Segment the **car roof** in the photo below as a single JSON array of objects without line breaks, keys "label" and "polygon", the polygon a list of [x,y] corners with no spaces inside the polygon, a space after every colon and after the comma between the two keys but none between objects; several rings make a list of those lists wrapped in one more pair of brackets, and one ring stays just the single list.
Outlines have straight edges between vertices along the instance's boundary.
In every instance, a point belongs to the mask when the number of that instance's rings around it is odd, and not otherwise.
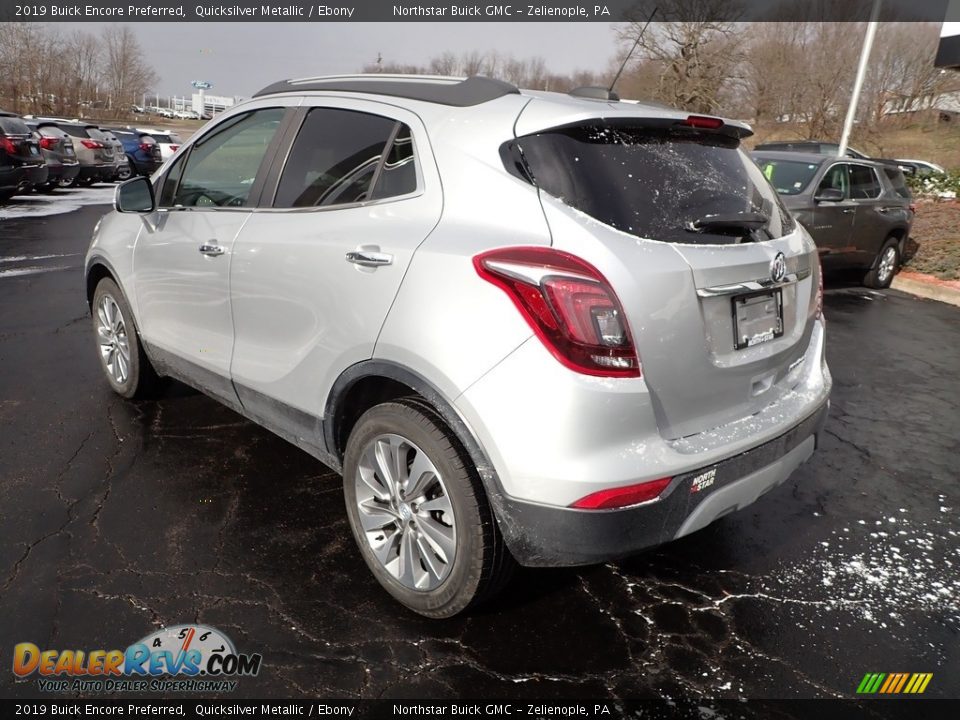
[{"label": "car roof", "polygon": [[[267,86],[254,94],[254,98],[285,93],[301,94],[318,92],[345,93],[401,98],[451,110],[491,104],[490,112],[502,111],[511,115],[511,122],[522,112],[515,129],[517,136],[549,127],[558,127],[601,117],[610,120],[644,117],[683,120],[692,113],[654,103],[639,101],[621,101],[616,94],[604,88],[579,88],[567,94],[555,92],[522,90],[507,82],[480,76],[462,77],[407,75],[361,74],[303,78],[280,81]],[[752,128],[740,121],[724,119],[724,131],[742,137],[752,134]],[[502,105],[494,106],[494,101],[501,101]]]}]

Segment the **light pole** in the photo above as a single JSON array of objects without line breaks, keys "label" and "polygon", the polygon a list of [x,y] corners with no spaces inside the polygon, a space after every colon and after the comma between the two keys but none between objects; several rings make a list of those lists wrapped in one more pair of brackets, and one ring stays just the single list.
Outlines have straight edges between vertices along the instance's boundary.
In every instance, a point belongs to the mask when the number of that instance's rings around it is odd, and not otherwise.
[{"label": "light pole", "polygon": [[845,156],[848,147],[849,139],[856,114],[863,82],[877,29],[879,24],[878,19],[881,0],[874,0],[860,56],[850,102],[845,119],[838,151],[838,156]]}]

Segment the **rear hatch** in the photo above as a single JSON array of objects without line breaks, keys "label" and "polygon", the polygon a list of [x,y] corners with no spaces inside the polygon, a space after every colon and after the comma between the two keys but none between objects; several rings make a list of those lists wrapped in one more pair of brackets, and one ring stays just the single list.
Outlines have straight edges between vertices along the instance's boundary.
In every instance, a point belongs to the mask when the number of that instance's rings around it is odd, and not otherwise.
[{"label": "rear hatch", "polygon": [[703,118],[702,127],[688,125],[685,114],[640,118],[614,114],[604,119],[592,118],[524,134],[512,144],[521,155],[521,165],[539,187],[554,246],[585,258],[604,274],[620,298],[641,362],[643,376],[651,394],[661,435],[668,438],[689,436],[756,413],[797,384],[796,369],[810,340],[815,310],[817,273],[814,245],[791,218],[765,177],[739,146],[739,136],[750,130]]},{"label": "rear hatch", "polygon": [[39,144],[33,137],[30,128],[19,117],[5,116],[0,116],[0,150],[8,157],[12,164],[19,165],[41,165],[45,162],[42,155]]},{"label": "rear hatch", "polygon": [[99,145],[99,147],[94,147],[95,157],[104,162],[110,164],[115,160],[115,151],[113,143],[105,134],[98,129],[93,127],[87,127],[86,130],[90,139]]}]

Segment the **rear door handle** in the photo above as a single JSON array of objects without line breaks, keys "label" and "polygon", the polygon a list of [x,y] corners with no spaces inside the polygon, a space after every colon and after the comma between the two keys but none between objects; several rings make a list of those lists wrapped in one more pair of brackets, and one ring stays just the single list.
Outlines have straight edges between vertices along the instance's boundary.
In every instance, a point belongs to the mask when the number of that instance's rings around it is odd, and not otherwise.
[{"label": "rear door handle", "polygon": [[856,208],[845,208],[842,210],[843,214],[848,214],[856,212]]},{"label": "rear door handle", "polygon": [[204,255],[214,257],[222,255],[225,253],[225,248],[216,244],[208,243],[200,246],[199,248],[199,252]]},{"label": "rear door handle", "polygon": [[365,250],[346,252],[345,258],[348,262],[365,267],[378,267],[392,264],[393,260],[393,256],[389,254],[380,252]]}]

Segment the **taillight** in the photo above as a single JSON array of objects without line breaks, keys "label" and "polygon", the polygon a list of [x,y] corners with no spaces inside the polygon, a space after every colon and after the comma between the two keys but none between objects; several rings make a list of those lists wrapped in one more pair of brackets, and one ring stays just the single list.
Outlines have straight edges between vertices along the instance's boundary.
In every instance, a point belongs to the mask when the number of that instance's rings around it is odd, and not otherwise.
[{"label": "taillight", "polygon": [[40,144],[41,148],[48,150],[53,150],[58,146],[60,141],[59,138],[47,137],[42,137],[40,140]]},{"label": "taillight", "polygon": [[621,508],[655,500],[668,486],[673,478],[667,477],[628,486],[602,490],[591,494],[574,502],[570,507],[578,509],[595,510]]},{"label": "taillight", "polygon": [[141,151],[149,153],[152,149],[152,144],[144,142],[139,143],[139,148]]},{"label": "taillight", "polygon": [[170,145],[170,150],[171,152],[175,152],[179,149],[179,145]]},{"label": "taillight", "polygon": [[910,203],[908,206],[909,211],[914,214],[916,214],[917,208],[917,207],[916,203]]},{"label": "taillight", "polygon": [[93,140],[85,139],[81,139],[81,144],[85,147],[89,149],[101,149],[105,147],[102,143]]},{"label": "taillight", "polygon": [[818,253],[818,285],[816,299],[816,305],[815,318],[823,321],[823,302],[824,288],[822,263]]},{"label": "taillight", "polygon": [[584,374],[607,377],[641,377],[641,366],[619,300],[605,279],[592,265],[570,254],[547,247],[513,247],[489,251],[473,257],[474,266],[481,277],[504,290],[550,352],[566,367]]},{"label": "taillight", "polygon": [[681,121],[680,124],[696,128],[709,129],[718,129],[724,126],[724,122],[722,119],[708,116],[692,115]]},{"label": "taillight", "polygon": [[9,154],[13,155],[18,154],[18,146],[9,137],[4,137],[0,139],[0,146]]}]

